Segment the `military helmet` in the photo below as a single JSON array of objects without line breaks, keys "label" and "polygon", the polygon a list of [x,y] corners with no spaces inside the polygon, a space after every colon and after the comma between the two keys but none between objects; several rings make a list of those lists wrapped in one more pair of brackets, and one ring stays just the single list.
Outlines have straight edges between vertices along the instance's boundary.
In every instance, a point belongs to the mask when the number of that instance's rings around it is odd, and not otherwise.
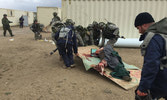
[{"label": "military helmet", "polygon": [[36,19],[34,19],[34,23],[37,22],[39,21]]},{"label": "military helmet", "polygon": [[108,21],[106,25],[107,29],[112,30],[116,29],[118,27],[113,23],[109,22]]},{"label": "military helmet", "polygon": [[89,31],[93,29],[92,26],[92,24],[89,24],[87,28]]},{"label": "military helmet", "polygon": [[83,26],[79,25],[76,27],[78,30],[82,30],[83,28]]},{"label": "military helmet", "polygon": [[114,25],[117,26],[115,24],[111,22],[107,22],[108,27],[110,25]]},{"label": "military helmet", "polygon": [[94,21],[93,22],[92,24],[94,25],[98,25],[98,22]]},{"label": "military helmet", "polygon": [[57,16],[57,12],[53,12],[53,16]]},{"label": "military helmet", "polygon": [[54,25],[55,26],[64,26],[64,24],[60,21],[56,21]]},{"label": "military helmet", "polygon": [[104,22],[100,22],[99,25],[100,28],[105,28],[105,23]]},{"label": "military helmet", "polygon": [[3,14],[3,16],[7,16],[7,14]]},{"label": "military helmet", "polygon": [[87,28],[83,28],[83,30],[87,32],[89,30]]},{"label": "military helmet", "polygon": [[65,25],[74,25],[75,23],[75,21],[74,23],[72,19],[67,19],[65,23],[67,24]]}]

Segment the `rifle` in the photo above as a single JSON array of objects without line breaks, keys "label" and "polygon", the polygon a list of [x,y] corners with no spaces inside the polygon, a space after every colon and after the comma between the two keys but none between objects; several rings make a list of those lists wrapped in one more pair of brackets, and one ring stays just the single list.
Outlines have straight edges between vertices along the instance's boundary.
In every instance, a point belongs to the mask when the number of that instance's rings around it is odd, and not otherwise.
[{"label": "rifle", "polygon": [[50,55],[52,55],[59,49],[57,48],[51,52],[50,51]]}]

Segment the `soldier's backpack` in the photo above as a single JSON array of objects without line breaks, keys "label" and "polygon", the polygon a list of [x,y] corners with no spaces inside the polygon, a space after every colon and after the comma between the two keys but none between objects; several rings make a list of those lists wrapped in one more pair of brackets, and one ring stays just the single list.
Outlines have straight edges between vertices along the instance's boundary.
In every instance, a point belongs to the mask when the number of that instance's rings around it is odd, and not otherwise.
[{"label": "soldier's backpack", "polygon": [[66,41],[65,46],[66,46],[68,42],[71,42],[74,34],[73,30],[69,27],[62,27],[60,30],[59,35],[59,39],[62,39]]},{"label": "soldier's backpack", "polygon": [[[144,40],[140,47],[141,47],[141,52],[142,56],[144,56],[146,52],[146,49],[150,41],[153,37],[154,35],[158,34],[162,36],[162,39],[163,37],[166,43],[165,44],[166,53],[166,56],[165,56],[161,58],[161,62],[160,69],[162,70],[166,67],[167,69],[167,32],[163,31],[165,32],[158,32],[157,30],[155,34],[154,31],[152,32],[148,32],[147,35]],[[155,24],[153,25],[156,25],[160,23],[164,25],[165,26],[161,27],[156,26],[156,29],[159,30],[163,30],[163,28],[167,28],[167,23],[166,25],[167,21],[167,18],[165,18],[161,20]]]}]

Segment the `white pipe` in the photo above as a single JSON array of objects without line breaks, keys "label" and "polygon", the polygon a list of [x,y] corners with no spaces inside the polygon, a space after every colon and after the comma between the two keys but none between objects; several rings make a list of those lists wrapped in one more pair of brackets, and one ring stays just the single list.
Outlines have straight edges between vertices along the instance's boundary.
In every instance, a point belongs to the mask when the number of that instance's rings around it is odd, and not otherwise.
[{"label": "white pipe", "polygon": [[139,41],[139,39],[137,38],[129,38],[125,39],[119,38],[118,40],[114,45],[114,47],[140,47],[140,46],[143,41]]},{"label": "white pipe", "polygon": [[[114,47],[140,47],[140,46],[143,41],[139,41],[139,39],[137,38],[126,38],[128,39],[119,38],[115,44],[114,43]],[[101,44],[102,40],[101,42],[102,39],[100,39],[99,43],[99,47],[102,43]],[[107,43],[108,39],[105,39],[105,45]]]}]

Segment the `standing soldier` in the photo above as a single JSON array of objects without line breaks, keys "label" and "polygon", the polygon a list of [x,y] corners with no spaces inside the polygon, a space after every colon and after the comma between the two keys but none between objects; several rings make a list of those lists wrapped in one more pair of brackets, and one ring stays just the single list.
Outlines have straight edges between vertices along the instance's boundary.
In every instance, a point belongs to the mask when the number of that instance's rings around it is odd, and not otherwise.
[{"label": "standing soldier", "polygon": [[73,26],[74,24],[74,23],[71,19],[67,19],[65,24],[67,25],[65,26],[63,26],[57,33],[56,31],[55,38],[56,42],[57,40],[58,49],[59,53],[62,57],[64,61],[65,65],[65,66],[62,67],[66,68],[70,68],[75,67],[74,61],[73,58],[73,49],[76,56],[77,55],[78,57],[78,51],[77,46],[76,37]]},{"label": "standing soldier", "polygon": [[23,28],[23,24],[24,22],[23,14],[19,19],[20,24],[20,28]]},{"label": "standing soldier", "polygon": [[58,14],[55,12],[53,14],[54,17],[53,17],[51,22],[50,23],[51,26],[54,22],[59,21],[60,21],[60,17],[56,15]]},{"label": "standing soldier", "polygon": [[51,35],[52,39],[56,45],[55,37],[54,39],[55,36],[55,33],[58,31],[59,27],[58,27],[61,22],[60,17],[56,15],[58,14],[55,12],[53,14],[54,17],[53,17],[51,22],[50,23],[52,32]]},{"label": "standing soldier", "polygon": [[10,35],[11,35],[11,37],[15,36],[12,34],[12,31],[10,27],[9,23],[12,23],[12,21],[9,21],[7,18],[7,14],[4,14],[2,20],[3,27],[4,33],[3,33],[5,38],[6,34],[6,30],[8,30]]},{"label": "standing soldier", "polygon": [[138,30],[141,35],[139,39],[140,41],[144,41],[143,42],[141,45],[141,52],[142,56],[144,56],[143,66],[141,76],[140,82],[138,87],[135,92],[135,100],[158,100],[161,98],[165,98],[162,100],[167,100],[167,43],[166,39],[167,29],[167,18],[165,18],[155,23],[154,19],[151,14],[150,14],[147,12],[143,12],[139,14],[138,14],[135,19],[134,25]]}]

